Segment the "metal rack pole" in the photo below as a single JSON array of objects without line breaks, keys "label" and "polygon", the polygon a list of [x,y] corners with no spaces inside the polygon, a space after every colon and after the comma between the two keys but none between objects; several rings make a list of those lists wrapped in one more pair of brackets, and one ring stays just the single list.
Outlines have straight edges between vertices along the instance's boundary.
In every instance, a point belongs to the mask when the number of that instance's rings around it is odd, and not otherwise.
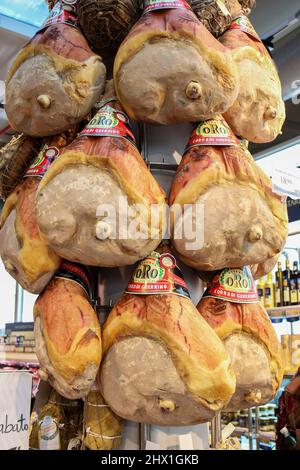
[{"label": "metal rack pole", "polygon": [[22,322],[23,318],[23,313],[24,295],[24,291],[21,286],[17,283],[16,282],[15,298],[15,302],[14,319],[14,323],[18,323]]},{"label": "metal rack pole", "polygon": [[248,424],[249,434],[248,432],[249,440],[249,450],[253,450],[253,427],[252,414],[252,410],[253,409],[249,408],[248,413]]},{"label": "metal rack pole", "polygon": [[221,418],[221,414],[219,411],[212,420],[211,423],[211,447],[214,449],[221,443],[222,439],[222,435]]},{"label": "metal rack pole", "polygon": [[139,424],[139,449],[141,450],[145,450],[147,441],[151,441],[151,425],[145,424]]},{"label": "metal rack pole", "polygon": [[259,436],[260,431],[260,427],[259,412],[259,407],[256,407],[255,410],[255,434],[256,446],[256,450],[259,450],[260,444],[260,434]]}]

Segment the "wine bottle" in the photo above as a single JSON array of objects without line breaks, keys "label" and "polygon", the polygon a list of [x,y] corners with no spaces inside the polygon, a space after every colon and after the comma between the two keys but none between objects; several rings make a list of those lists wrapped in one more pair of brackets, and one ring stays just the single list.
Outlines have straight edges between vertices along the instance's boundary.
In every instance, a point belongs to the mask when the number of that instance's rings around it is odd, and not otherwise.
[{"label": "wine bottle", "polygon": [[275,293],[276,307],[284,306],[283,305],[283,287],[282,283],[283,279],[282,266],[281,262],[279,261],[277,266],[277,270],[275,276],[276,282]]},{"label": "wine bottle", "polygon": [[298,286],[298,276],[299,275],[298,270],[298,263],[296,260],[293,264],[293,270],[291,274],[290,283],[290,289],[291,305],[297,305],[300,301],[300,297],[298,300],[298,287],[299,287],[300,290],[300,286]]},{"label": "wine bottle", "polygon": [[259,300],[264,307],[264,278],[260,278],[257,285],[257,291]]},{"label": "wine bottle", "polygon": [[289,259],[290,258],[286,257],[286,268],[282,275],[283,295],[283,305],[285,306],[289,306],[291,302],[290,293],[290,284],[291,272],[290,268]]}]

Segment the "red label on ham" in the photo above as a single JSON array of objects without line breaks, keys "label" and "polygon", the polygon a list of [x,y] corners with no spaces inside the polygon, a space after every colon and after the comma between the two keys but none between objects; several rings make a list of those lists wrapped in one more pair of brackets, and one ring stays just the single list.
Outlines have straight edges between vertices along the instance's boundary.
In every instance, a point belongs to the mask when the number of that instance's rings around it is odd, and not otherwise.
[{"label": "red label on ham", "polygon": [[251,272],[249,267],[242,268],[226,268],[215,275],[209,285],[203,297],[212,297],[235,303],[256,303],[259,301],[257,292]]},{"label": "red label on ham", "polygon": [[190,298],[188,287],[183,278],[181,271],[177,265],[175,257],[170,253],[165,253],[161,254],[154,251],[148,257],[141,261],[134,273],[127,287],[126,293],[143,295],[164,294],[174,294]]},{"label": "red label on ham", "polygon": [[188,3],[184,0],[145,0],[144,5],[144,13],[147,13],[151,11],[166,9],[190,9],[190,7]]},{"label": "red label on ham", "polygon": [[85,136],[98,137],[119,137],[127,139],[130,143],[136,146],[136,142],[135,138],[133,134],[129,128],[129,120],[125,113],[115,109],[109,105],[104,105],[98,112],[81,133],[81,135]]},{"label": "red label on ham", "polygon": [[45,144],[37,156],[28,169],[24,177],[28,177],[35,176],[42,178],[52,163],[60,154],[60,150],[56,147]]},{"label": "red label on ham", "polygon": [[261,40],[250,21],[247,16],[241,16],[233,21],[230,26],[229,29],[239,30],[244,32],[255,39],[261,41]]},{"label": "red label on ham", "polygon": [[188,143],[187,147],[185,151],[186,152],[193,147],[206,145],[207,146],[238,146],[238,140],[226,122],[223,118],[218,116],[214,119],[199,123],[194,130]]},{"label": "red label on ham", "polygon": [[38,31],[42,31],[50,26],[57,24],[66,24],[70,26],[78,28],[78,21],[76,5],[71,5],[67,4],[67,6],[70,11],[64,9],[64,1],[62,4],[59,0],[54,6],[50,12],[48,17]]}]

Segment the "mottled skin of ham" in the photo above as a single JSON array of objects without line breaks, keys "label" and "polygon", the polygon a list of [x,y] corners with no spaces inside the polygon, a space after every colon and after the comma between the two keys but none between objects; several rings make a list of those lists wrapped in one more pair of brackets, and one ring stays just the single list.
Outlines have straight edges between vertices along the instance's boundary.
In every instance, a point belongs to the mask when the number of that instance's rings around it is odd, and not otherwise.
[{"label": "mottled skin of ham", "polygon": [[[263,43],[240,30],[228,30],[220,37],[220,41],[227,48],[232,51],[233,57],[238,67],[240,76],[240,88],[239,95],[236,101],[223,115],[236,135],[252,142],[261,143],[269,142],[275,140],[281,131],[286,117],[285,106],[282,97],[282,89],[280,79],[276,68],[270,56]],[[272,112],[277,113],[272,117],[266,117]]]},{"label": "mottled skin of ham", "polygon": [[36,301],[34,309],[35,325],[35,333],[37,345],[36,351],[43,371],[49,374],[50,383],[54,383],[56,389],[66,397],[85,396],[89,391],[95,379],[101,360],[101,334],[98,319],[81,286],[69,280],[54,278],[49,285]]},{"label": "mottled skin of ham", "polygon": [[124,42],[146,31],[150,28],[155,32],[163,34],[164,32],[172,34],[182,32],[188,36],[197,37],[201,37],[205,42],[207,46],[220,52],[225,53],[227,49],[221,43],[216,40],[198,20],[194,13],[191,10],[172,9],[168,10],[162,10],[148,13],[142,16],[128,35]]},{"label": "mottled skin of ham", "polygon": [[31,43],[46,45],[52,49],[57,54],[67,59],[72,59],[78,62],[83,62],[90,58],[93,53],[91,50],[87,41],[81,32],[77,29],[64,24],[57,24],[59,25],[54,25],[39,33],[31,40]]},{"label": "mottled skin of ham", "polygon": [[[263,355],[268,359],[268,369],[265,370],[266,382],[266,391],[263,384],[252,383],[253,391],[257,386],[261,394],[260,402],[249,402],[249,406],[262,404],[273,398],[281,383],[283,377],[282,350],[275,331],[265,310],[260,303],[246,304],[231,303],[221,299],[206,297],[208,298],[202,298],[197,308],[202,316],[214,330],[225,344],[228,340],[236,335],[235,344],[238,345],[238,341],[243,342],[251,341],[252,345],[256,343],[256,351],[254,357],[254,361]],[[243,371],[243,358],[241,354],[239,363],[236,362],[234,367],[238,377],[247,377],[250,368],[252,369],[252,376],[255,375],[255,369],[260,364],[251,361],[247,364],[249,369]],[[234,395],[231,402],[228,406],[229,410],[231,405],[235,408],[239,406],[245,406],[243,391],[243,387],[237,379],[237,385],[236,396]],[[260,370],[256,372],[260,374],[265,371]],[[233,361],[239,359],[232,356]],[[267,378],[270,373],[270,379]],[[231,345],[235,343],[232,341]]]},{"label": "mottled skin of ham", "polygon": [[[22,178],[22,180],[7,200],[5,204],[1,215],[0,224],[1,229],[4,227],[11,212],[16,210],[16,220],[14,226],[7,227],[11,233],[11,237],[16,237],[19,245],[19,250],[18,254],[7,251],[4,246],[0,250],[2,256],[4,254],[3,260],[10,274],[27,290],[38,295],[44,289],[59,266],[62,260],[51,249],[46,239],[41,233],[38,227],[35,213],[36,205],[36,195],[41,178],[37,176],[30,176]],[[61,149],[76,136],[76,130],[72,129],[64,135],[52,137],[47,139],[47,145]],[[22,270],[14,262],[14,257],[17,255]],[[11,264],[14,269],[8,269]]]},{"label": "mottled skin of ham", "polygon": [[[285,214],[285,207],[283,203],[283,198],[273,192],[271,181],[261,169],[254,163],[253,158],[240,147],[219,146],[198,146],[190,149],[184,156],[179,166],[172,184],[169,200],[171,205],[176,202],[181,190],[189,185],[194,180],[200,176],[205,175],[205,171],[212,170],[216,172],[216,180],[228,177],[228,179],[235,179],[246,182],[257,187],[257,189],[265,193],[266,197],[274,201],[274,206],[279,206],[279,213]],[[214,183],[207,181],[208,185]]]},{"label": "mottled skin of ham", "polygon": [[[95,137],[79,135],[63,152],[59,159],[53,163],[39,186],[37,197],[37,219],[40,230],[47,238],[52,248],[62,257],[88,265],[103,266],[119,266],[132,264],[141,259],[158,246],[163,235],[166,209],[166,195],[154,178],[146,165],[137,148],[125,139],[114,137]],[[96,227],[100,219],[97,213],[98,207],[108,203],[115,209],[117,215],[122,212],[121,199],[127,198],[128,206],[139,204],[141,208],[135,217],[135,222],[140,222],[144,236],[139,239],[133,235],[123,239],[121,235],[113,239],[109,237],[102,239],[96,235]],[[151,215],[151,204],[155,205],[157,217]],[[117,109],[121,109],[117,102],[111,101],[110,105]],[[107,92],[106,99],[112,97],[111,92]],[[156,235],[151,235],[150,228],[155,230]],[[79,202],[72,206],[70,200]]]},{"label": "mottled skin of ham", "polygon": [[[189,252],[185,247],[181,240],[174,240],[174,246],[184,262],[190,265],[199,271],[213,271],[228,267],[241,267],[248,264],[257,264],[266,263],[280,253],[283,248],[288,232],[288,223],[286,202],[283,197],[273,193],[271,180],[267,176],[255,163],[250,153],[241,146],[236,147],[210,146],[198,146],[192,148],[186,153],[181,162],[171,188],[169,199],[171,206],[177,204],[182,207],[186,204],[204,203],[204,245]],[[226,209],[228,216],[221,224],[214,228],[214,232],[210,232],[212,224],[216,222],[215,209],[212,202],[211,195],[223,205],[227,199]],[[214,253],[212,237],[222,250],[222,254]],[[251,231],[259,230],[257,238],[249,239]],[[235,191],[235,198],[230,199],[229,195],[230,189]],[[253,215],[255,209],[252,201],[255,196],[256,211],[255,222]],[[171,221],[172,227],[179,222],[175,219]],[[210,244],[213,248],[208,251]]]},{"label": "mottled skin of ham", "polygon": [[106,75],[106,68],[103,63],[101,57],[93,53],[81,32],[73,27],[63,24],[57,24],[50,27],[40,32],[19,52],[8,73],[6,83],[6,110],[10,123],[15,129],[30,135],[43,137],[58,134],[66,130],[71,126],[80,122],[89,112],[101,94],[104,88]]},{"label": "mottled skin of ham", "polygon": [[110,314],[105,324],[103,332],[103,353],[106,354],[112,345],[123,337],[142,336],[153,338],[165,345],[189,391],[195,394],[195,399],[204,399],[211,403],[218,401],[227,401],[234,388],[234,379],[227,363],[228,358],[220,342],[206,322],[197,313],[193,305],[189,299],[175,295],[137,295],[125,294],[119,301]]},{"label": "mottled skin of ham", "polygon": [[[121,45],[116,57],[114,67],[114,77],[118,96],[122,105],[130,117],[139,121],[150,122],[156,124],[169,124],[177,122],[194,122],[201,119],[207,119],[215,114],[225,112],[236,98],[238,91],[237,69],[231,56],[231,52],[218,42],[200,22],[191,10],[169,9],[160,11],[150,12],[142,16]],[[187,87],[192,83],[196,84],[197,93],[191,97],[187,91]],[[149,60],[152,64],[149,70]]]}]

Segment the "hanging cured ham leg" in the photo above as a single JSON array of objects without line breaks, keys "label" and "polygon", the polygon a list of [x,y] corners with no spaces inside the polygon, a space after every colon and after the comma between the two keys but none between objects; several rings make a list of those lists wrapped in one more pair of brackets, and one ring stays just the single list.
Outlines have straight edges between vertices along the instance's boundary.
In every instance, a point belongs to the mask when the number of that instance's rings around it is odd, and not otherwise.
[{"label": "hanging cured ham leg", "polygon": [[110,81],[103,105],[97,114],[79,136],[65,150],[61,156],[51,167],[42,181],[37,194],[37,220],[41,231],[45,235],[54,251],[63,258],[89,265],[113,267],[133,264],[158,246],[163,235],[166,206],[164,193],[149,171],[136,146],[134,137],[128,126],[128,119],[121,109],[114,95],[113,85]]},{"label": "hanging cured ham leg", "polygon": [[199,21],[184,0],[175,1],[151,2],[146,0],[144,14],[131,31],[120,47],[115,60],[114,73],[117,94],[123,107],[131,119],[157,124],[170,124],[178,122],[196,122],[202,119],[208,119],[216,114],[225,112],[235,101],[238,91],[238,81],[237,70],[230,51],[218,42]]},{"label": "hanging cured ham leg", "polygon": [[[170,204],[173,208],[173,217],[171,229],[174,247],[184,262],[199,271],[214,271],[228,267],[240,267],[264,263],[273,258],[283,250],[288,234],[288,224],[286,200],[273,192],[271,180],[256,164],[246,147],[239,144],[225,121],[220,117],[199,124],[193,133],[172,185],[170,196]],[[186,211],[184,206],[191,206],[193,211]]]},{"label": "hanging cured ham leg", "polygon": [[95,312],[90,303],[90,285],[86,269],[82,266],[73,263],[63,262],[59,270],[42,294],[38,298],[34,307],[34,325],[36,349],[36,353],[41,367],[40,376],[42,380],[46,380],[64,397],[72,399],[84,398],[89,392],[94,383],[101,360],[102,353],[101,348],[101,335],[99,323]]},{"label": "hanging cured ham leg", "polygon": [[63,0],[57,2],[41,29],[34,37],[18,54],[8,74],[6,82],[6,113],[13,128],[32,136],[43,136],[55,135],[65,131],[82,120],[91,109],[101,94],[105,83],[106,69],[100,57],[92,52],[85,38],[77,27],[76,6],[66,5]]},{"label": "hanging cured ham leg", "polygon": [[235,377],[229,366],[229,358],[217,336],[196,310],[190,299],[187,287],[174,257],[167,246],[143,260],[136,270],[126,292],[117,303],[105,323],[103,333],[103,351],[105,355],[101,372],[101,387],[105,401],[117,415],[130,420],[161,425],[189,425],[207,421],[228,402],[235,389]]},{"label": "hanging cured ham leg", "polygon": [[43,176],[53,161],[60,155],[61,149],[74,139],[77,131],[73,129],[62,135],[46,139],[39,153],[32,163],[22,180],[6,201],[0,219],[0,254],[6,269],[23,288],[31,293],[38,294],[44,289],[60,265],[61,259],[51,249],[46,239],[41,234],[37,225],[35,213],[37,189]]},{"label": "hanging cured ham leg", "polygon": [[272,400],[277,393],[283,377],[282,356],[281,347],[268,315],[258,300],[255,285],[249,268],[242,269],[226,269],[215,275],[197,308],[203,317],[215,331],[223,342],[225,347],[231,358],[231,363],[236,375],[237,383],[236,391],[226,408],[229,411],[236,411],[264,404]]},{"label": "hanging cured ham leg", "polygon": [[252,142],[261,143],[273,141],[280,133],[286,117],[281,85],[277,70],[268,52],[256,33],[247,17],[243,16],[235,20],[220,39],[223,45],[232,51],[233,56],[238,68],[240,80],[240,86],[238,98],[226,112],[224,116],[236,135]]},{"label": "hanging cured ham leg", "polygon": [[33,161],[37,154],[41,145],[40,139],[35,139],[21,134],[14,137],[4,146],[0,149],[0,197],[5,200],[13,190],[14,190],[18,183],[24,175],[30,164]]}]

